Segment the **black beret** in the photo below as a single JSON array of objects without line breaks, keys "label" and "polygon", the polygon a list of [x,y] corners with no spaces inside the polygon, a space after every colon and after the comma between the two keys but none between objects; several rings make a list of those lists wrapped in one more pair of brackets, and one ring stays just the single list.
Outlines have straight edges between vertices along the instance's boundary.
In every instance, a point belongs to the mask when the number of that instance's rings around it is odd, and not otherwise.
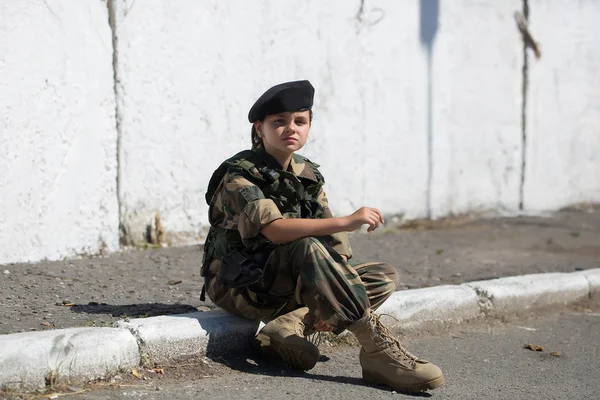
[{"label": "black beret", "polygon": [[284,112],[306,110],[311,109],[313,104],[314,88],[308,80],[297,81],[284,83],[272,87],[259,97],[251,108],[248,115],[249,122],[253,122],[264,119],[268,115]]}]

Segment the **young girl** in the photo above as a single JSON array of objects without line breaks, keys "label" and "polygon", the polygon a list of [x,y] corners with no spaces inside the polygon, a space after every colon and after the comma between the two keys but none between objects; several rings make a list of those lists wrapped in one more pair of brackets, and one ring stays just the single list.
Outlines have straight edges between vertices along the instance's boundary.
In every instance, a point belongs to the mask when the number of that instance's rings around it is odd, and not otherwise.
[{"label": "young girl", "polygon": [[385,221],[377,208],[363,207],[348,216],[333,218],[323,187],[324,180],[315,164],[295,153],[306,143],[311,125],[314,89],[308,81],[297,81],[276,85],[265,92],[250,109],[252,149],[241,152],[222,163],[212,176],[206,196],[211,227],[205,244],[202,274],[205,278],[204,290],[216,305],[234,314],[252,320],[270,320],[255,338],[262,349],[276,355],[294,369],[308,370],[314,367],[320,355],[317,347],[305,338],[316,331],[332,331],[338,334],[347,329],[356,336],[361,346],[360,361],[366,381],[405,391],[422,391],[436,388],[445,382],[441,370],[436,366],[409,353],[373,312],[395,291],[399,278],[394,268],[384,263],[350,263],[352,252],[346,234],[366,224],[371,232]]}]

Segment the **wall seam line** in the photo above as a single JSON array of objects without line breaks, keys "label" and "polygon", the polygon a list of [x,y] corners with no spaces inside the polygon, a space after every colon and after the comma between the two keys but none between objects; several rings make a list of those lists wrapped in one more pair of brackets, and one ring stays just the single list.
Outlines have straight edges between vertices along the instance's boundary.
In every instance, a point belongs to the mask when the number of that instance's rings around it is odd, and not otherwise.
[{"label": "wall seam line", "polygon": [[[521,35],[523,42],[523,56],[522,79],[521,129],[521,173],[519,191],[519,210],[524,210],[524,195],[526,175],[527,159],[527,107],[528,81],[528,54],[527,50],[528,46],[525,38]],[[528,0],[523,0],[523,15],[526,21],[529,21],[529,5]]]},{"label": "wall seam line", "polygon": [[121,185],[121,148],[122,128],[121,124],[122,118],[121,95],[118,64],[119,63],[117,27],[116,8],[116,0],[107,0],[107,4],[109,24],[111,30],[113,55],[112,56],[113,78],[113,88],[115,99],[115,122],[117,135],[116,152],[117,169],[116,174],[117,200],[119,220],[118,226],[119,236],[119,241],[120,245],[127,245],[130,237],[127,231],[126,227],[123,223],[122,217],[123,209],[122,211],[121,194],[122,190]]}]

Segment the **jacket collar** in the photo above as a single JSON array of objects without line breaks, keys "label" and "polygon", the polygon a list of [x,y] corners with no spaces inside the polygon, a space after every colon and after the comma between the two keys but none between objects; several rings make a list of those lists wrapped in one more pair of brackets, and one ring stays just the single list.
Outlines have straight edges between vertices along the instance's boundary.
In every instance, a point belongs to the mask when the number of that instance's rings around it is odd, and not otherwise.
[{"label": "jacket collar", "polygon": [[299,178],[305,178],[318,183],[318,180],[312,168],[308,166],[305,160],[301,155],[293,154],[289,165],[287,171],[283,171],[281,166],[277,160],[269,154],[266,151],[262,145],[252,150],[256,153],[259,154],[266,163],[269,168],[275,169],[280,172],[284,172],[291,173]]}]

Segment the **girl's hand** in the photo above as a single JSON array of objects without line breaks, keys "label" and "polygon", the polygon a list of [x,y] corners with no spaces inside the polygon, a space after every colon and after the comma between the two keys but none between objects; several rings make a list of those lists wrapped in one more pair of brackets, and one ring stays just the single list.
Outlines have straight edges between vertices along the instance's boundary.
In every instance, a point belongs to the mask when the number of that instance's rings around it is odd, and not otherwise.
[{"label": "girl's hand", "polygon": [[379,225],[379,223],[384,224],[384,219],[382,215],[378,209],[369,207],[362,207],[356,211],[352,214],[346,217],[344,217],[346,225],[346,231],[350,232],[355,230],[366,224],[369,225],[368,232],[371,232],[376,229]]}]

